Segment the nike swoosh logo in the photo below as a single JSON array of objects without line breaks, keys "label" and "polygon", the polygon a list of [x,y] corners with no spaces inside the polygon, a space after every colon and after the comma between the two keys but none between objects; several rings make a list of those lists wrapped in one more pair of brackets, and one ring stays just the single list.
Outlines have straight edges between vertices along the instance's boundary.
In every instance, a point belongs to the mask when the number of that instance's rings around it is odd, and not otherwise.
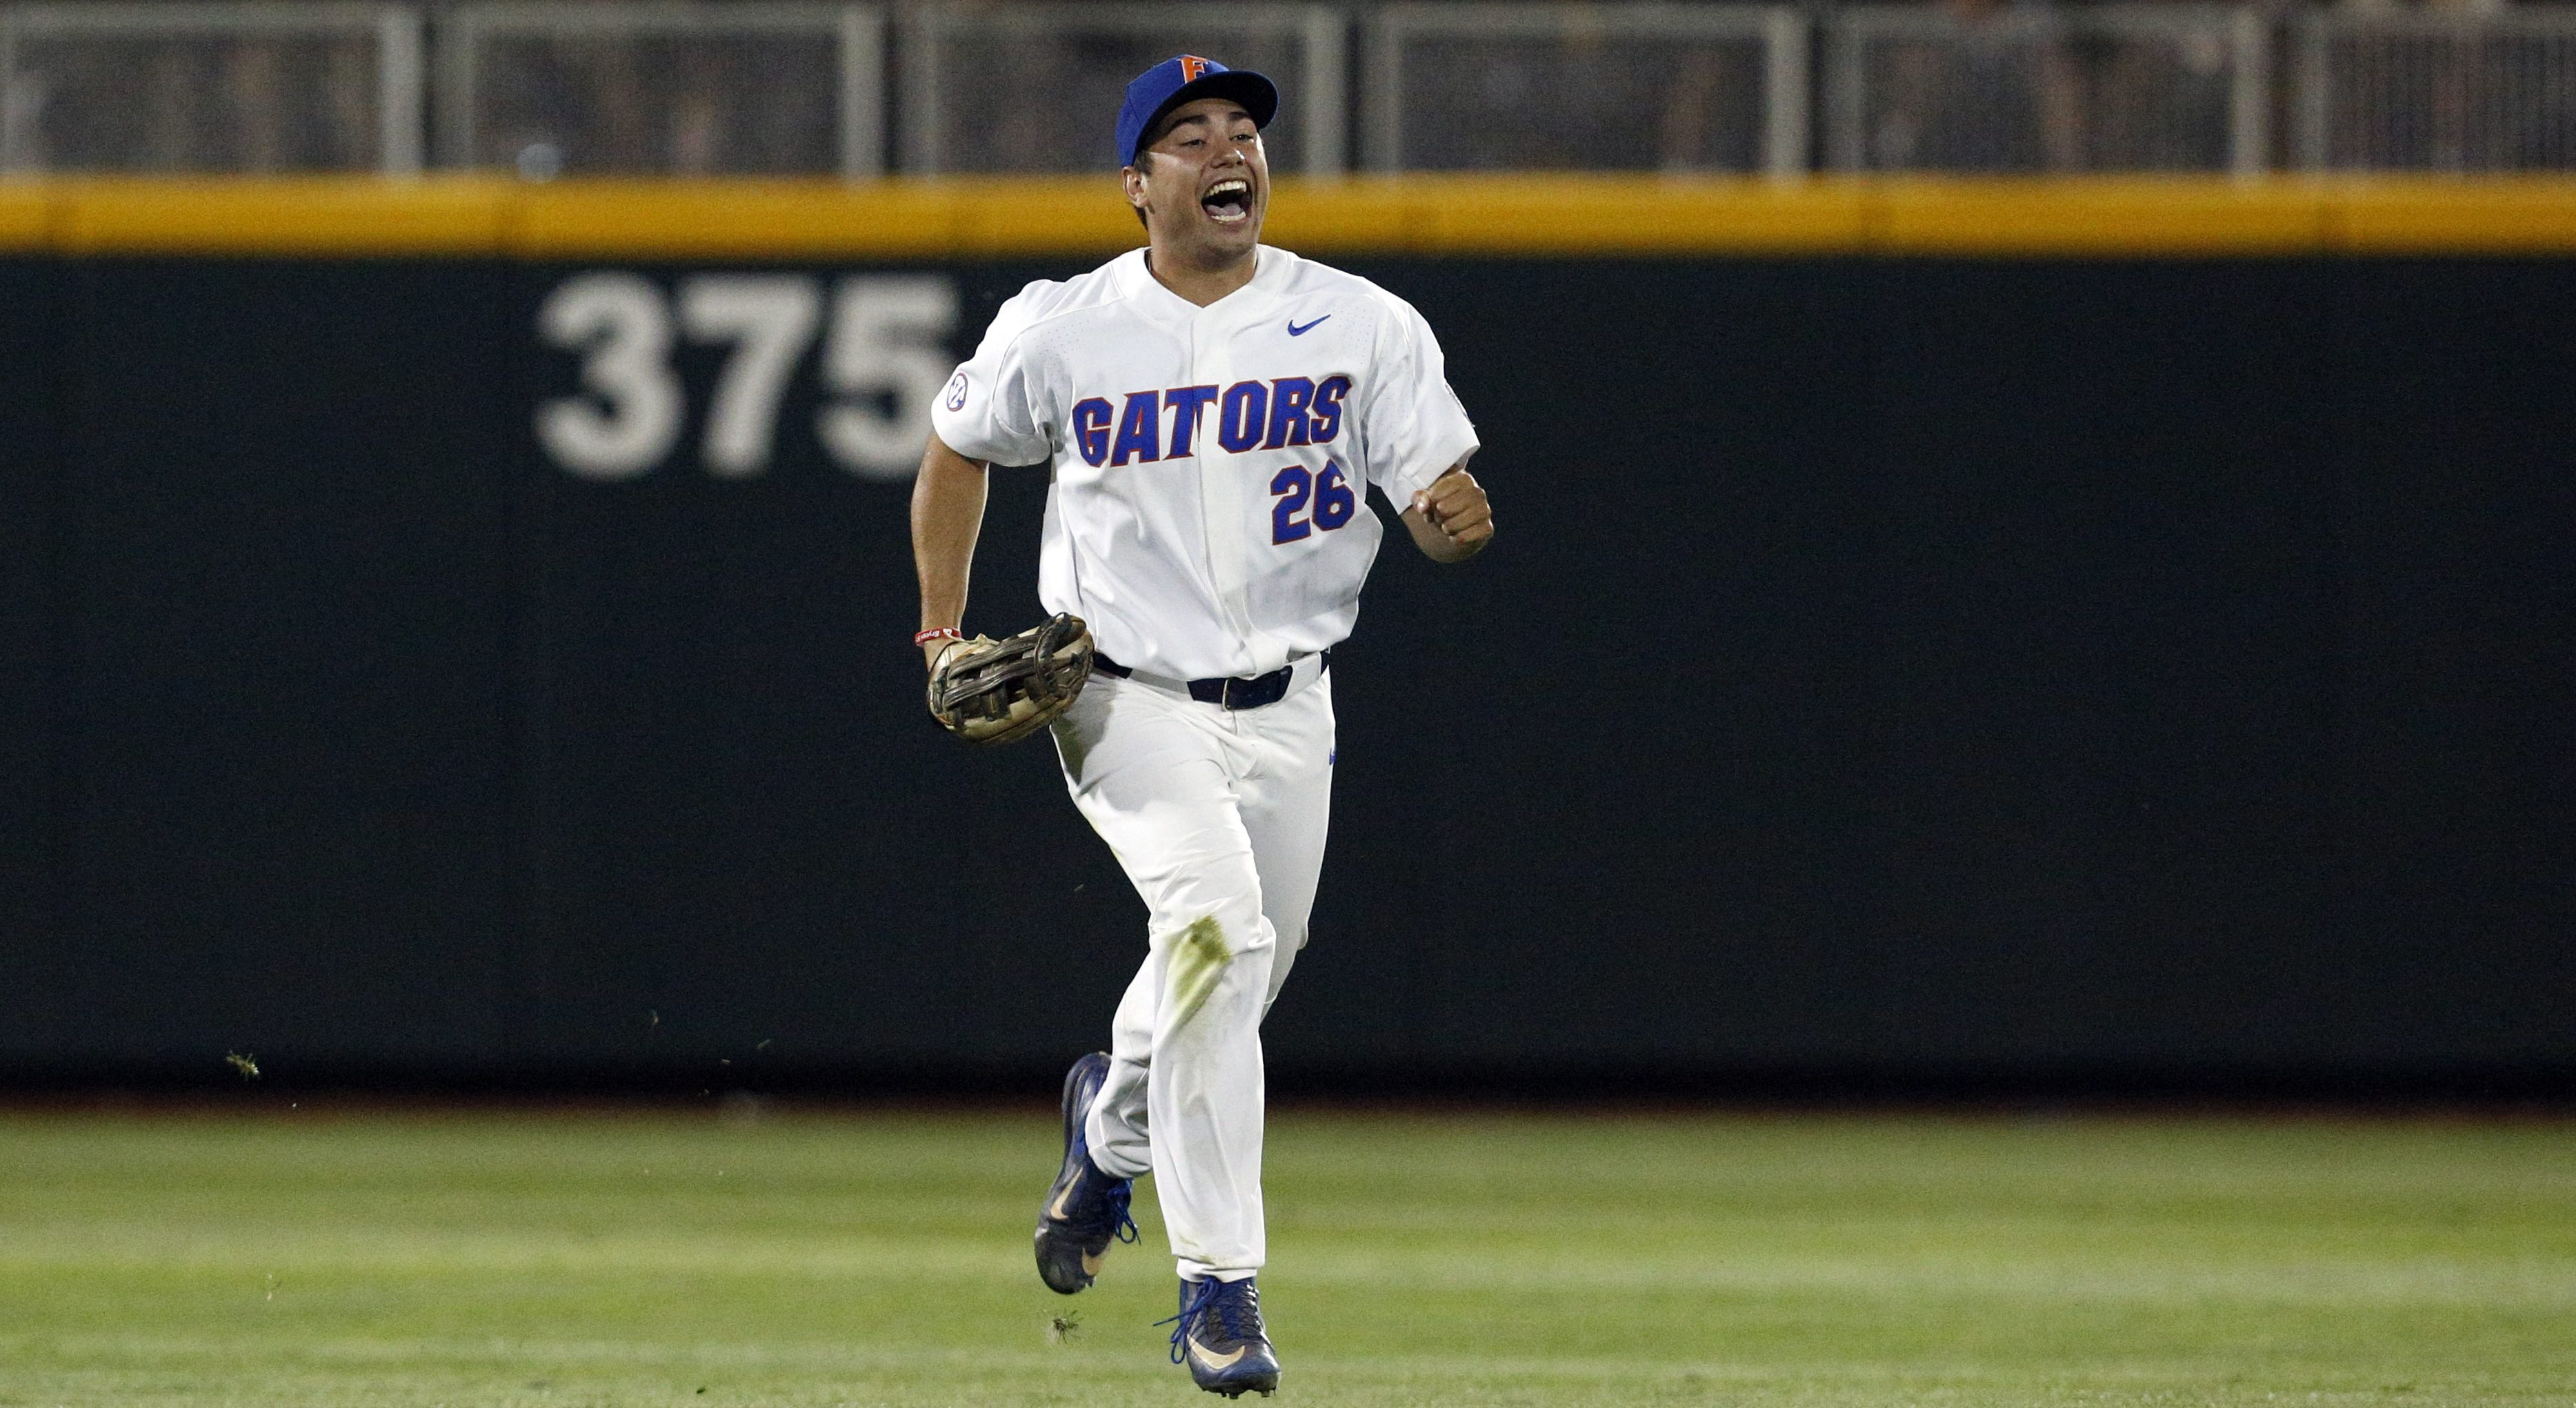
[{"label": "nike swoosh logo", "polygon": [[1196,1340],[1194,1335],[1187,1340],[1191,1351],[1211,1369],[1220,1370],[1230,1367],[1242,1358],[1247,1348],[1242,1346],[1222,1357],[1216,1356]]},{"label": "nike swoosh logo", "polygon": [[1068,1212],[1067,1204],[1074,1185],[1069,1181],[1053,1200],[1048,1210],[1048,1217],[1061,1221],[1066,1217]]},{"label": "nike swoosh logo", "polygon": [[1301,336],[1332,316],[1328,314],[1300,326],[1293,319],[1289,320],[1287,330],[1291,337]]}]

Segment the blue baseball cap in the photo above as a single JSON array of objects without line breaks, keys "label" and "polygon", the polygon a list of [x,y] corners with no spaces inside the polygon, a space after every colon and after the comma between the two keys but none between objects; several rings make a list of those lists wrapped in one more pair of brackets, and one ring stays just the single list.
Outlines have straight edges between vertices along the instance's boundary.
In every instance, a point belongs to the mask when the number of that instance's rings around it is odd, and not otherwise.
[{"label": "blue baseball cap", "polygon": [[1156,65],[1129,83],[1117,123],[1118,162],[1121,167],[1133,164],[1148,134],[1168,112],[1193,100],[1211,97],[1232,99],[1243,107],[1258,127],[1266,127],[1279,109],[1279,94],[1271,80],[1256,72],[1231,70],[1219,62],[1194,55],[1179,55]]}]

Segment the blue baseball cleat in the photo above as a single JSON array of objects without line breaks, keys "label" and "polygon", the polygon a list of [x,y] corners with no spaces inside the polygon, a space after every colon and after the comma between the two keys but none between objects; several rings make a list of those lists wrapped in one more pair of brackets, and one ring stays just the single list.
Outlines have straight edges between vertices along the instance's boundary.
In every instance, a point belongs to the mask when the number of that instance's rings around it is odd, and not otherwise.
[{"label": "blue baseball cleat", "polygon": [[1111,1064],[1107,1053],[1092,1053],[1075,1062],[1063,1084],[1064,1154],[1062,1166],[1042,1208],[1035,1234],[1035,1257],[1041,1277],[1051,1290],[1071,1295],[1091,1286],[1112,1240],[1135,1243],[1139,1232],[1129,1213],[1133,1180],[1113,1177],[1099,1169],[1089,1156],[1084,1126],[1086,1113],[1105,1081]]},{"label": "blue baseball cleat", "polygon": [[1172,1337],[1172,1362],[1187,1364],[1198,1387],[1233,1399],[1250,1390],[1268,1396],[1277,1389],[1281,1366],[1263,1328],[1253,1277],[1227,1283],[1211,1277],[1199,1281],[1181,1281],[1179,1314],[1157,1324],[1177,1324]]}]

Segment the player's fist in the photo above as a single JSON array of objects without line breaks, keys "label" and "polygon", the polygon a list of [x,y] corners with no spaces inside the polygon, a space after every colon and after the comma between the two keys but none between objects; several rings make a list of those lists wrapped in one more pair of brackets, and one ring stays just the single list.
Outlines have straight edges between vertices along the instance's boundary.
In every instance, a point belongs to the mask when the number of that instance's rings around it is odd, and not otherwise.
[{"label": "player's fist", "polygon": [[1429,532],[1416,531],[1417,542],[1426,553],[1442,561],[1459,561],[1479,551],[1492,539],[1494,528],[1489,498],[1477,480],[1462,468],[1452,468],[1429,487],[1414,494],[1409,517],[1416,517]]}]

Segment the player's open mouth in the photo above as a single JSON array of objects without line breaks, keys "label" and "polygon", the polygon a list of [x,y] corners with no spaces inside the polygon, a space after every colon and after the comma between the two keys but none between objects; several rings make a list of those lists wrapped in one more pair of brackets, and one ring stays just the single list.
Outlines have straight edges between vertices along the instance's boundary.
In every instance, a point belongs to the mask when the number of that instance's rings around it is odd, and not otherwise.
[{"label": "player's open mouth", "polygon": [[1238,223],[1248,219],[1253,194],[1248,181],[1236,177],[1215,183],[1202,197],[1202,206],[1212,220],[1222,224]]}]

